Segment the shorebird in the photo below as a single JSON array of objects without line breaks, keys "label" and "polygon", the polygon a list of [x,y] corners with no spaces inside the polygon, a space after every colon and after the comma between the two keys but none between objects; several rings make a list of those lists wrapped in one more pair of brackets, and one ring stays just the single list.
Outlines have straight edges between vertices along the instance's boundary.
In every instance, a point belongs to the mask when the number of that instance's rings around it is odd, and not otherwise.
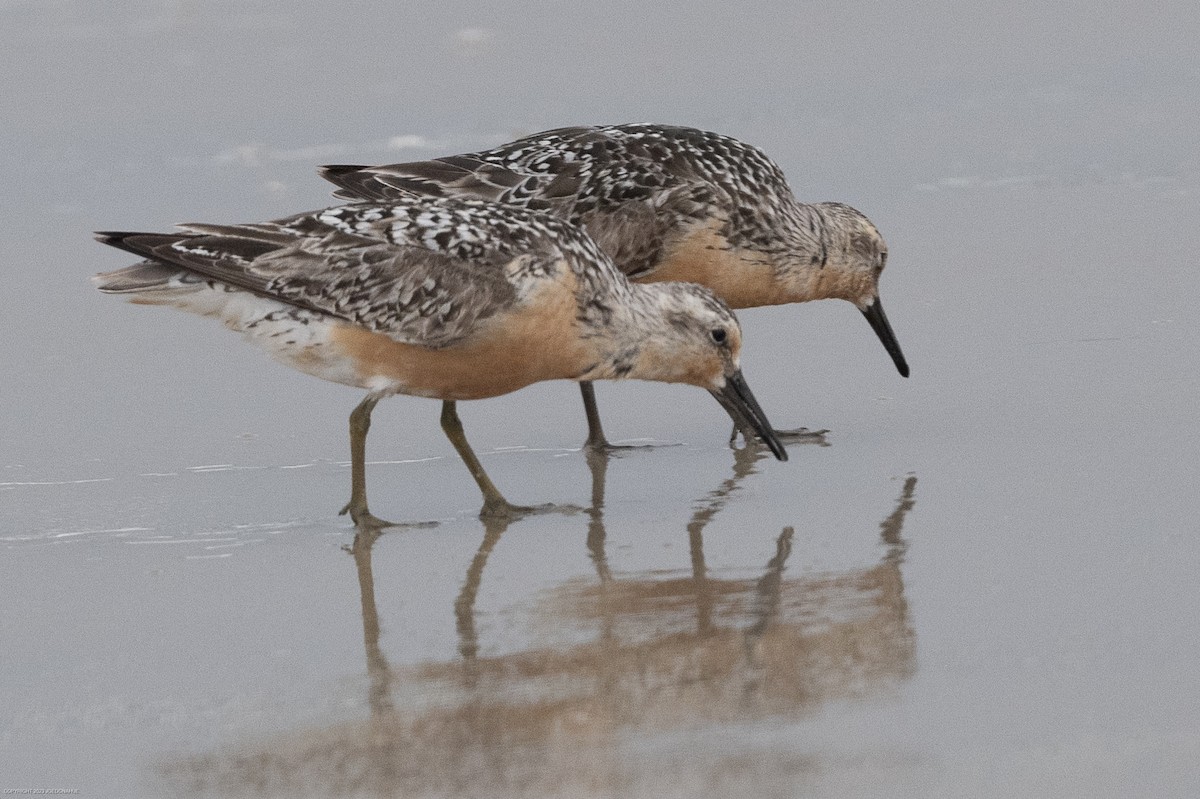
[{"label": "shorebird", "polygon": [[316,377],[365,389],[369,393],[350,415],[352,497],[344,509],[361,528],[389,525],[369,512],[365,486],[365,441],[374,405],[384,396],[406,394],[444,400],[441,425],[484,494],[483,516],[512,516],[535,509],[511,505],[494,486],[466,441],[455,402],[497,396],[543,380],[642,379],[693,384],[708,389],[747,435],[760,434],[780,461],[787,456],[741,375],[739,360],[742,334],[732,311],[709,290],[690,283],[631,284],[586,234],[569,223],[535,211],[487,202],[408,196],[395,201],[350,204],[263,223],[240,225],[186,224],[176,234],[99,232],[97,239],[148,260],[94,278],[100,291],[125,295],[134,303],[166,305],[219,319],[282,362]]},{"label": "shorebird", "polygon": [[[910,370],[880,302],[878,286],[887,258],[887,247],[877,228],[859,211],[839,202],[800,203],[780,170],[761,150],[730,137],[691,128],[649,124],[627,124],[601,127],[569,127],[542,132],[484,151],[417,162],[381,166],[331,165],[320,168],[323,176],[341,188],[335,195],[345,199],[386,200],[412,192],[449,197],[477,197],[548,212],[582,226],[630,279],[640,283],[684,280],[708,286],[733,309],[833,298],[851,301],[865,316],[903,377]],[[588,447],[610,448],[603,432],[590,382],[580,383],[589,422]],[[814,435],[805,429],[779,432],[785,437],[797,438]]]}]

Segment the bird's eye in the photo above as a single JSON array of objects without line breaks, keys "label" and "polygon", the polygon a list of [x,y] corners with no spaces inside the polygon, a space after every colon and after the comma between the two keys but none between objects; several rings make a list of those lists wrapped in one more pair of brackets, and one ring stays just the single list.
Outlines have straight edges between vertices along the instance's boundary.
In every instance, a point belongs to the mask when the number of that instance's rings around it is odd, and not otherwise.
[{"label": "bird's eye", "polygon": [[718,344],[724,344],[727,338],[727,331],[723,328],[715,328],[710,331],[710,335],[713,341]]}]

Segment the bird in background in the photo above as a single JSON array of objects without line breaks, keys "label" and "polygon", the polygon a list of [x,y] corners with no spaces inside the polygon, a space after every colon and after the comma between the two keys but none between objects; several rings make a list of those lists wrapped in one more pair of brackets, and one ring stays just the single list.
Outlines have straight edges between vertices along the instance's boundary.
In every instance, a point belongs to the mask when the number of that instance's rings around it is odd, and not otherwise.
[{"label": "bird in background", "polygon": [[349,204],[262,223],[238,225],[186,224],[176,233],[100,232],[97,239],[146,260],[94,278],[99,289],[141,304],[166,305],[220,320],[283,363],[320,378],[364,389],[368,394],[350,415],[351,499],[344,509],[361,528],[391,525],[369,512],[365,483],[365,443],[373,407],[383,396],[406,394],[443,400],[441,425],[483,492],[483,516],[513,516],[541,509],[511,505],[491,482],[467,441],[455,408],[458,401],[498,396],[542,380],[640,379],[692,384],[710,390],[747,437],[759,435],[781,461],[787,454],[741,375],[741,330],[731,310],[707,288],[687,283],[631,284],[584,231],[562,220],[518,205],[406,194],[392,201]]},{"label": "bird in background", "polygon": [[[480,198],[552,214],[582,227],[625,275],[635,282],[688,281],[708,286],[733,309],[831,299],[848,300],[862,312],[904,378],[910,369],[879,299],[879,281],[887,261],[887,247],[877,228],[860,212],[840,202],[802,203],[796,199],[779,167],[757,148],[727,136],[686,127],[651,124],[626,124],[600,127],[569,127],[542,132],[484,151],[415,162],[380,166],[326,165],[320,174],[340,188],[334,195],[344,199],[384,201],[417,193],[435,197]],[[580,382],[590,430],[586,446],[611,449],[603,431],[590,381]],[[776,434],[794,441],[820,434],[802,428]]]}]

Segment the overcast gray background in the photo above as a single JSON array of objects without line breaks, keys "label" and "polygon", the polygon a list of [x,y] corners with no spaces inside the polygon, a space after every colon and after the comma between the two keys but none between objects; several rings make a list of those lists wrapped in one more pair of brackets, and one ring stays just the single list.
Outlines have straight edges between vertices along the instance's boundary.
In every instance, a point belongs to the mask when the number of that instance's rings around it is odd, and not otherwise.
[{"label": "overcast gray background", "polygon": [[[757,581],[786,526],[795,530],[784,578],[793,587],[776,623],[804,630],[812,647],[831,628],[807,580],[826,576],[838,601],[859,612],[876,600],[860,577],[881,566],[902,579],[905,656],[861,674],[878,652],[814,660],[805,673],[817,688],[802,702],[718,720],[686,710],[664,728],[630,721],[603,740],[619,762],[590,788],[597,796],[774,795],[1171,796],[1200,792],[1200,661],[1197,284],[1199,11],[1194,3],[921,3],[901,12],[875,3],[690,4],[594,3],[0,2],[0,269],[4,287],[0,355],[0,788],[78,788],[84,796],[296,794],[282,766],[250,788],[227,753],[265,751],[264,762],[288,764],[293,744],[371,717],[360,596],[348,522],[334,515],[348,492],[346,417],[359,394],[279,367],[210,321],[99,296],[86,278],[131,260],[90,240],[92,229],[163,229],[179,221],[256,221],[332,203],[316,164],[410,160],[482,148],[556,125],[653,121],[717,129],[765,148],[803,200],[844,200],[871,216],[891,245],[882,297],[914,374],[902,381],[858,313],[842,302],[743,311],[746,375],[775,424],[830,427],[830,447],[792,447],[790,463],[759,461],[704,530],[706,562],[713,575]],[[394,669],[460,665],[464,628],[454,608],[484,535],[475,487],[438,429],[436,403],[396,397],[377,408],[368,450],[371,508],[384,517],[443,520],[438,529],[388,533],[373,548],[381,649]],[[606,552],[617,579],[653,581],[692,574],[687,524],[733,474],[722,411],[696,389],[633,384],[598,388],[610,435],[675,444],[612,460],[605,506]],[[552,598],[600,579],[586,546],[589,516],[550,516],[515,523],[491,552],[472,608],[481,654],[544,662],[596,637]],[[578,446],[585,432],[573,385],[549,384],[461,408],[470,438],[511,500],[590,503],[592,478]],[[544,750],[431,737],[428,769],[372,783],[361,795],[541,795],[515,772],[554,768]],[[509,705],[523,701],[501,683],[443,696],[413,676],[393,698],[403,718],[420,718],[431,699]],[[908,476],[917,478],[900,550],[879,541]],[[456,771],[466,749],[514,770]],[[648,629],[675,629],[657,603],[635,610]],[[574,699],[617,688],[563,688]]]}]

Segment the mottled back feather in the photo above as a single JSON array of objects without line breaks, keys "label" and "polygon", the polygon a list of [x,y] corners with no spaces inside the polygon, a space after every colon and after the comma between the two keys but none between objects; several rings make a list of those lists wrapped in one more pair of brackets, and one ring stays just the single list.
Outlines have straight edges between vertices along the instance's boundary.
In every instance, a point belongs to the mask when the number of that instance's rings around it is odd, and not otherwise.
[{"label": "mottled back feather", "polygon": [[302,214],[271,222],[245,225],[184,224],[184,234],[100,233],[100,240],[151,260],[117,273],[101,289],[108,291],[139,291],[177,275],[177,269],[150,269],[155,264],[181,268],[189,273],[383,333],[398,341],[434,348],[450,346],[480,332],[487,319],[517,309],[541,282],[558,277],[564,265],[587,276],[579,299],[582,306],[624,279],[581,231],[548,216],[482,202],[471,203],[412,196],[389,204],[361,203]]},{"label": "mottled back feather", "polygon": [[[729,244],[766,253],[779,252],[794,244],[779,241],[779,230],[798,226],[778,224],[781,216],[792,214],[798,206],[780,169],[761,151],[733,138],[690,128],[645,124],[631,124],[601,127],[571,127],[542,132],[486,151],[426,161],[373,167],[326,167],[321,174],[341,188],[337,196],[382,200],[413,192],[436,196],[479,197],[546,211],[583,226],[626,275],[637,277],[649,272],[672,245],[698,224],[715,224]],[[802,240],[811,234],[802,228],[795,233]]]}]

